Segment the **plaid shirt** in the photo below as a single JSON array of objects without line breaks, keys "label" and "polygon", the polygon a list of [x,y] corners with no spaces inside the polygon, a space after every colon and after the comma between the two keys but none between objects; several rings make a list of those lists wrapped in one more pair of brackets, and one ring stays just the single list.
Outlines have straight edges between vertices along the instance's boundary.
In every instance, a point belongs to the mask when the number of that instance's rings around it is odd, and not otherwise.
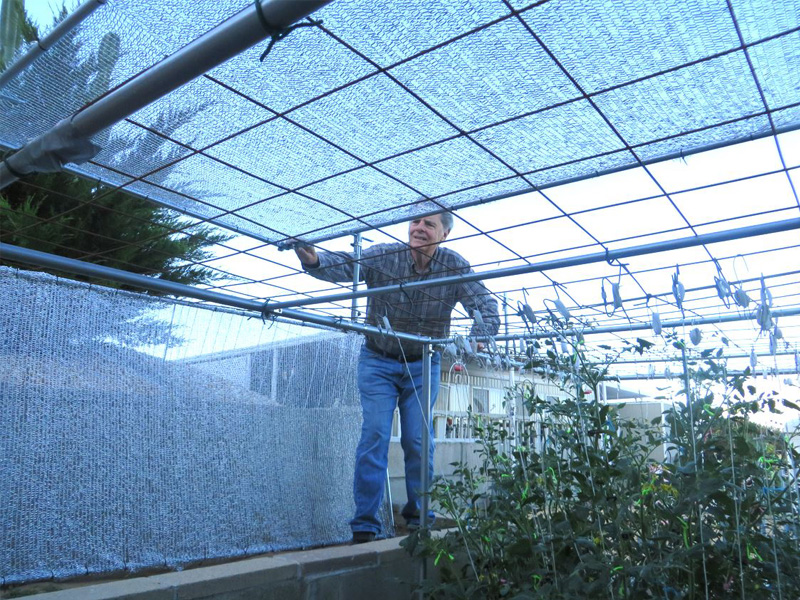
[{"label": "plaid shirt", "polygon": [[[497,304],[481,281],[396,291],[368,298],[366,324],[383,327],[383,319],[385,315],[395,331],[439,338],[449,337],[451,313],[459,301],[472,317],[474,309],[480,311],[485,327],[474,324],[470,335],[496,335],[500,324]],[[371,288],[387,286],[473,272],[469,263],[457,253],[445,248],[437,247],[426,273],[418,274],[408,245],[401,243],[374,245],[364,250],[360,262],[361,266],[360,277]],[[354,253],[318,251],[319,267],[304,267],[308,273],[319,279],[331,282],[353,281],[355,258]],[[369,335],[369,339],[372,345],[389,354],[400,355],[400,342],[391,335],[379,336]],[[407,356],[418,356],[422,351],[422,344],[403,342],[403,350]]]}]

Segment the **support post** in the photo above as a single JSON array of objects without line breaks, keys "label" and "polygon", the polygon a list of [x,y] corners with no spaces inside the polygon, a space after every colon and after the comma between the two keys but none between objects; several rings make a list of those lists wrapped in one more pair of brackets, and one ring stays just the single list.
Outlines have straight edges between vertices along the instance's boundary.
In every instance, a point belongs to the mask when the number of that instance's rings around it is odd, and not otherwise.
[{"label": "support post", "polygon": [[[353,236],[353,244],[355,261],[354,264],[352,289],[355,294],[358,290],[358,287],[360,279],[360,274],[361,266],[360,261],[362,253],[362,238],[361,233],[358,233]],[[354,297],[352,299],[351,312],[351,320],[356,322],[358,313],[358,298]]]},{"label": "support post", "polygon": [[[421,475],[420,522],[421,531],[430,526],[428,521],[430,477],[429,473],[431,461],[430,456],[432,424],[431,419],[431,361],[433,350],[429,343],[425,343],[423,347],[422,360],[423,360],[421,405],[423,422],[422,437],[422,447],[421,452],[422,456]],[[420,576],[424,580],[427,576],[427,559],[422,557]]]},{"label": "support post", "polygon": [[[681,351],[683,370],[684,387],[686,395],[686,403],[690,421],[690,433],[692,441],[692,461],[694,465],[695,480],[699,479],[700,461],[697,453],[696,442],[696,431],[694,415],[694,406],[691,398],[691,394],[689,374],[685,339],[681,343]],[[708,579],[706,563],[704,535],[703,530],[703,505],[701,501],[697,499],[698,519],[698,525],[700,544],[703,549],[702,559],[704,590],[705,588],[705,597],[708,598]]]},{"label": "support post", "polygon": [[431,415],[431,359],[433,351],[430,344],[424,343],[423,348],[422,395],[422,416],[423,420],[422,449],[423,467],[421,471],[421,486],[422,490],[420,513],[420,527],[424,529],[428,526],[428,510],[429,502],[428,493],[430,485],[429,469],[431,441],[430,437],[432,428]]},{"label": "support post", "polygon": [[[503,311],[504,327],[504,335],[507,337],[509,334],[508,307],[507,302],[507,294],[504,292],[502,296]],[[506,340],[505,348],[507,358],[509,355],[509,340]],[[516,341],[511,339],[511,345],[515,354],[516,352]]]}]

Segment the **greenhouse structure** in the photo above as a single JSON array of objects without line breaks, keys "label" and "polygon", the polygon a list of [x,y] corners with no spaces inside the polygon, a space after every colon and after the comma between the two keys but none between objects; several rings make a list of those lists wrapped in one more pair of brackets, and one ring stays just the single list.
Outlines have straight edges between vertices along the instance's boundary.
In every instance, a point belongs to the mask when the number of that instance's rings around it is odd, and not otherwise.
[{"label": "greenhouse structure", "polygon": [[[427,506],[459,524],[441,540],[416,536],[423,595],[468,598],[800,598],[800,435],[800,0],[347,0],[85,1],[32,38],[19,0],[2,0],[3,67],[0,85],[0,586],[151,569],[345,543],[351,537],[353,453],[362,426],[355,366],[364,334],[423,344],[422,409],[434,378],[441,378],[458,423],[486,452],[482,481],[471,504],[446,501],[472,478],[423,481],[422,532],[428,530]],[[444,246],[466,257],[472,270],[367,288],[360,280],[361,253],[376,243],[408,243],[408,221],[451,211],[456,222]],[[364,322],[370,298],[393,293],[431,301],[433,288],[479,281],[498,305],[502,327],[496,336],[473,334],[483,315],[456,304],[449,337],[435,338]],[[354,280],[333,285],[308,276],[295,254],[297,246],[333,251],[355,264]],[[461,371],[513,374],[504,402],[496,388],[455,402]],[[647,419],[629,419],[616,403],[647,400]],[[503,505],[514,509],[483,531],[481,522]],[[381,512],[385,536],[393,533],[391,500]],[[168,255],[176,244],[203,249],[190,255]],[[163,220],[144,228],[142,205]],[[447,359],[441,374],[430,363],[436,351]],[[648,435],[659,458],[636,445]],[[436,431],[454,427],[442,411]]]}]

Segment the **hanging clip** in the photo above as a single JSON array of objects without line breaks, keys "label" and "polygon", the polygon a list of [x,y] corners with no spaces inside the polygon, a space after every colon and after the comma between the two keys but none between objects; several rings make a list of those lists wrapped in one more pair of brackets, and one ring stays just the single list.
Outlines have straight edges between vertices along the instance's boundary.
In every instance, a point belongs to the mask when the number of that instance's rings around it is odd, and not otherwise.
[{"label": "hanging clip", "polygon": [[672,288],[673,296],[675,299],[677,307],[681,310],[682,315],[684,314],[683,303],[685,295],[685,286],[680,282],[679,277],[680,272],[679,268],[676,264],[676,272],[672,276]]},{"label": "hanging clip", "polygon": [[255,0],[255,7],[260,21],[263,28],[271,38],[267,47],[260,57],[262,63],[269,54],[276,43],[286,37],[293,31],[300,28],[305,27],[319,26],[323,22],[312,20],[299,22],[284,28],[277,28],[271,25],[267,20],[264,14],[261,4],[261,0]]}]

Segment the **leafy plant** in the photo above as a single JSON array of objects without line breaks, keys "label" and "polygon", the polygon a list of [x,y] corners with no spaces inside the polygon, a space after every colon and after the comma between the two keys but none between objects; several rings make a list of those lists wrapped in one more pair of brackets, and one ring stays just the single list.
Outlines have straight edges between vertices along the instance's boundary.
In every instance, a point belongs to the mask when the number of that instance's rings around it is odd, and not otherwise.
[{"label": "leafy plant", "polygon": [[[580,340],[558,353],[555,341],[531,352],[529,365],[564,392],[561,400],[543,399],[530,381],[508,391],[507,402],[520,402],[525,410],[514,428],[474,417],[480,457],[479,468],[458,464],[455,480],[437,480],[430,493],[435,509],[458,524],[456,528],[437,538],[421,530],[403,542],[412,554],[432,560],[439,576],[423,583],[423,591],[431,598],[643,599],[712,598],[800,598],[800,569],[797,470],[798,453],[780,433],[754,424],[749,418],[756,412],[796,406],[773,393],[759,394],[747,376],[727,377],[721,356],[709,352],[690,363],[688,396],[651,422],[623,416],[624,406],[597,403],[598,384],[608,379],[608,367],[617,357],[597,366],[589,363]],[[645,353],[653,343],[638,339],[623,352]]]}]

